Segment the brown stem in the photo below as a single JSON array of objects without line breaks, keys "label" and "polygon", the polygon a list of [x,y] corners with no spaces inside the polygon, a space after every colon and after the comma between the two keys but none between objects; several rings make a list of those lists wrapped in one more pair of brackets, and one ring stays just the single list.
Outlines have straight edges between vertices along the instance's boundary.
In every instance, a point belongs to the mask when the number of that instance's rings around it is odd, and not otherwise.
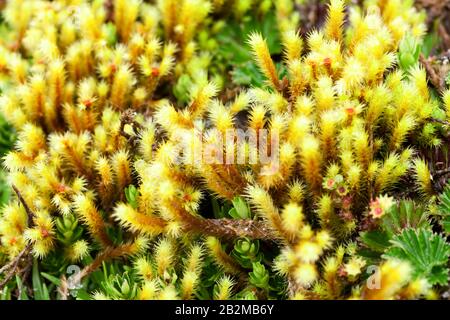
[{"label": "brown stem", "polygon": [[34,222],[33,219],[35,215],[34,214],[28,205],[23,197],[20,192],[15,185],[12,185],[12,188],[16,194],[20,202],[23,206],[27,214],[28,218],[28,225],[29,227],[33,226]]},{"label": "brown stem", "polygon": [[242,238],[246,237],[251,239],[270,240],[276,240],[277,238],[271,229],[262,221],[257,221],[249,219],[206,219],[197,217],[191,214],[181,207],[178,203],[171,203],[172,208],[176,210],[179,217],[185,225],[186,229],[189,231],[219,238],[230,239]]}]

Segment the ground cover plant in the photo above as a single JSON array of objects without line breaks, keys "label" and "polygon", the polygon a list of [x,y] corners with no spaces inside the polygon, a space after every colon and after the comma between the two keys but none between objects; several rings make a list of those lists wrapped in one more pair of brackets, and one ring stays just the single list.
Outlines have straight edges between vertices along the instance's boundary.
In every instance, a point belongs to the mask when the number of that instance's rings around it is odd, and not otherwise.
[{"label": "ground cover plant", "polygon": [[12,299],[324,299],[449,299],[450,170],[449,156],[450,118],[450,35],[446,23],[450,9],[448,1],[368,0],[364,1],[252,0],[18,0],[2,2],[0,34],[0,148],[4,168],[0,176],[0,299]]}]

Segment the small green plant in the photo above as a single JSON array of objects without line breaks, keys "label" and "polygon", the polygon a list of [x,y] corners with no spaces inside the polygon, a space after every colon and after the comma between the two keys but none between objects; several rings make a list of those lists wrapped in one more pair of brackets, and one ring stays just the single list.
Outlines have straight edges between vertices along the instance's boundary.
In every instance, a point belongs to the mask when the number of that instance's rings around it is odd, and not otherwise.
[{"label": "small green plant", "polygon": [[440,197],[438,210],[441,217],[440,221],[443,228],[447,235],[449,235],[450,233],[450,185],[447,185],[444,190]]},{"label": "small green plant", "polygon": [[399,62],[400,67],[406,72],[407,72],[413,67],[417,65],[419,60],[419,56],[422,50],[418,39],[410,35],[406,35],[400,43],[398,56]]},{"label": "small green plant", "polygon": [[413,278],[423,277],[432,285],[437,284],[446,285],[449,280],[449,270],[447,266],[450,253],[450,246],[443,237],[428,230],[420,229],[404,229],[401,234],[397,235],[392,239],[390,248],[386,251],[385,256],[389,257],[396,258],[410,262],[413,269]]}]

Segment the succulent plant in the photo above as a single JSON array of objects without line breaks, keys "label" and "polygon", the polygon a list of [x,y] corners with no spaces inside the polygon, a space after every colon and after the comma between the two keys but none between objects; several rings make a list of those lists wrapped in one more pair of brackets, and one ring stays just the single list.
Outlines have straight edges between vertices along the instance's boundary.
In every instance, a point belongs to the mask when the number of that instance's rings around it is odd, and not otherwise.
[{"label": "succulent plant", "polygon": [[[436,298],[448,281],[448,241],[441,233],[448,232],[448,189],[441,195],[436,184],[437,166],[430,155],[447,142],[450,117],[450,90],[436,91],[429,86],[430,66],[419,63],[426,32],[425,17],[407,0],[366,0],[363,5],[343,0],[327,0],[324,21],[305,33],[306,19],[300,9],[304,1],[192,0],[75,0],[37,1],[9,0],[2,12],[4,20],[0,35],[0,110],[9,125],[0,123],[0,147],[5,146],[4,164],[7,181],[14,192],[0,213],[0,264],[10,268],[0,275],[0,288],[5,299],[27,286],[27,264],[34,263],[33,284],[38,289],[37,298],[120,299],[393,299]],[[18,138],[1,130],[11,125]],[[69,277],[67,269],[80,271]],[[369,275],[374,266],[378,273]]]}]

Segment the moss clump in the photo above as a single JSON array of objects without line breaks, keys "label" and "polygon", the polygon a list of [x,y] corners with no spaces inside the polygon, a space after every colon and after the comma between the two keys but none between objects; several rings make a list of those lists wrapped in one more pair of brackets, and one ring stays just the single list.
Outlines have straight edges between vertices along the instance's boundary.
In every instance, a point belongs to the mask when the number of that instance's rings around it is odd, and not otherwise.
[{"label": "moss clump", "polygon": [[[302,17],[295,9],[295,1],[252,1],[160,0],[153,4],[136,0],[90,1],[9,1],[4,9],[6,29],[0,49],[0,68],[5,89],[0,99],[1,111],[19,134],[14,148],[3,160],[16,195],[2,210],[0,218],[1,253],[7,261],[35,257],[35,265],[54,287],[47,298],[66,298],[71,294],[86,299],[287,299],[409,299],[437,297],[449,272],[443,265],[450,249],[445,239],[420,223],[413,232],[402,226],[386,235],[386,224],[402,214],[413,214],[415,205],[405,205],[405,196],[424,203],[429,214],[441,207],[426,152],[440,145],[445,135],[449,105],[448,92],[441,97],[428,87],[426,70],[418,64],[418,50],[425,34],[424,16],[409,3],[395,0],[367,1],[361,6],[330,0],[323,25],[301,36]],[[406,250],[413,233],[428,250],[414,252],[425,257],[419,266]],[[263,26],[266,30],[250,30],[246,36],[225,31],[227,25]],[[376,265],[381,286],[372,285],[365,274]],[[4,297],[10,296],[14,286],[4,274]],[[11,274],[26,275],[26,263],[14,265]],[[69,280],[65,272],[75,264],[82,270]],[[217,47],[222,43],[239,46],[237,53]]]}]

